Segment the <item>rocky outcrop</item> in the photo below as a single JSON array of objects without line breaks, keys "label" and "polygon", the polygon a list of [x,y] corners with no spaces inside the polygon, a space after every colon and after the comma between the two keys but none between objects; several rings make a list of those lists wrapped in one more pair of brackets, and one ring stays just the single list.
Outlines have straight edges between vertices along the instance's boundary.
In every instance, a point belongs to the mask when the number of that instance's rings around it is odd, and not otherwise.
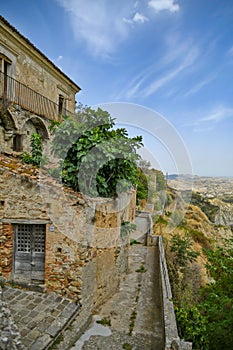
[{"label": "rocky outcrop", "polygon": [[216,216],[215,217],[215,223],[218,225],[222,225],[231,227],[233,230],[233,204],[229,203],[225,203],[225,202],[221,200],[215,199],[214,202],[219,208],[219,210]]}]

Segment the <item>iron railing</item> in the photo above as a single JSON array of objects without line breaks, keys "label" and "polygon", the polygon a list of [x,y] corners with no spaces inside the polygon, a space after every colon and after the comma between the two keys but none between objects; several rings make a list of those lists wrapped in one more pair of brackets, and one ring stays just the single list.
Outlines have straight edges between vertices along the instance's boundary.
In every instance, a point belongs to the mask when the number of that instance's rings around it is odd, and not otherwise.
[{"label": "iron railing", "polygon": [[0,71],[0,98],[3,102],[7,102],[15,104],[20,106],[24,109],[31,112],[49,119],[52,120],[60,120],[62,116],[67,115],[71,115],[75,114],[66,109],[64,105],[63,106],[59,105],[25,85],[5,74]]}]

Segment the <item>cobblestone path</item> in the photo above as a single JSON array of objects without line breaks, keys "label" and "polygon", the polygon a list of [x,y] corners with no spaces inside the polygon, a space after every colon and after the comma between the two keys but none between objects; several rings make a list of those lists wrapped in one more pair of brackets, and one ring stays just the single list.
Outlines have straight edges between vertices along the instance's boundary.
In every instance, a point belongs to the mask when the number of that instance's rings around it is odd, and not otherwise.
[{"label": "cobblestone path", "polygon": [[4,287],[3,295],[11,312],[13,318],[19,329],[21,335],[21,339],[23,344],[27,350],[38,350],[46,348],[60,332],[71,318],[78,312],[79,306],[68,299],[63,298],[54,293],[41,293],[6,287]]}]

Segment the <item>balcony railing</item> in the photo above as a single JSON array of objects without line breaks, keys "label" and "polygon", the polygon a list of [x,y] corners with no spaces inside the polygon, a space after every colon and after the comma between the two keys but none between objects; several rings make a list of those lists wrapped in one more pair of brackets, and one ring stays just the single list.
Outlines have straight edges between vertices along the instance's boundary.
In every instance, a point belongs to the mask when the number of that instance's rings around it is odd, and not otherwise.
[{"label": "balcony railing", "polygon": [[59,105],[25,85],[5,74],[0,71],[0,100],[21,106],[24,109],[33,113],[51,120],[61,120],[62,116],[67,115],[73,115],[74,113],[70,112],[63,106]]}]

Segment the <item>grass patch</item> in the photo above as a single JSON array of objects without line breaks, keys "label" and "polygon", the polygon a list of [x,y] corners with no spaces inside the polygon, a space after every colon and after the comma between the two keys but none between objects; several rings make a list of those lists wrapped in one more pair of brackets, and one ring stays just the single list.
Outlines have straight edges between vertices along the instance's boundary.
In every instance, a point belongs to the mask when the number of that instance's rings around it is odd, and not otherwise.
[{"label": "grass patch", "polygon": [[129,334],[131,337],[132,333],[134,326],[137,314],[137,313],[134,309],[133,311],[130,318],[129,330]]},{"label": "grass patch", "polygon": [[130,245],[137,244],[141,244],[143,243],[136,241],[138,240],[132,239],[130,239]]},{"label": "grass patch", "polygon": [[209,249],[211,248],[211,243],[209,238],[208,238],[200,231],[192,229],[189,229],[189,231],[193,240],[198,243],[204,248]]},{"label": "grass patch", "polygon": [[128,350],[132,350],[132,345],[131,345],[128,343],[124,343],[122,347],[123,349]]},{"label": "grass patch", "polygon": [[139,269],[136,270],[136,272],[141,273],[145,273],[147,270],[144,265],[141,265]]},{"label": "grass patch", "polygon": [[56,338],[55,342],[50,346],[52,347],[49,347],[49,350],[56,350],[58,346],[64,339],[63,335],[61,334]]},{"label": "grass patch", "polygon": [[95,322],[104,326],[111,326],[111,322],[110,318],[106,317],[105,317],[100,320],[98,320]]}]

